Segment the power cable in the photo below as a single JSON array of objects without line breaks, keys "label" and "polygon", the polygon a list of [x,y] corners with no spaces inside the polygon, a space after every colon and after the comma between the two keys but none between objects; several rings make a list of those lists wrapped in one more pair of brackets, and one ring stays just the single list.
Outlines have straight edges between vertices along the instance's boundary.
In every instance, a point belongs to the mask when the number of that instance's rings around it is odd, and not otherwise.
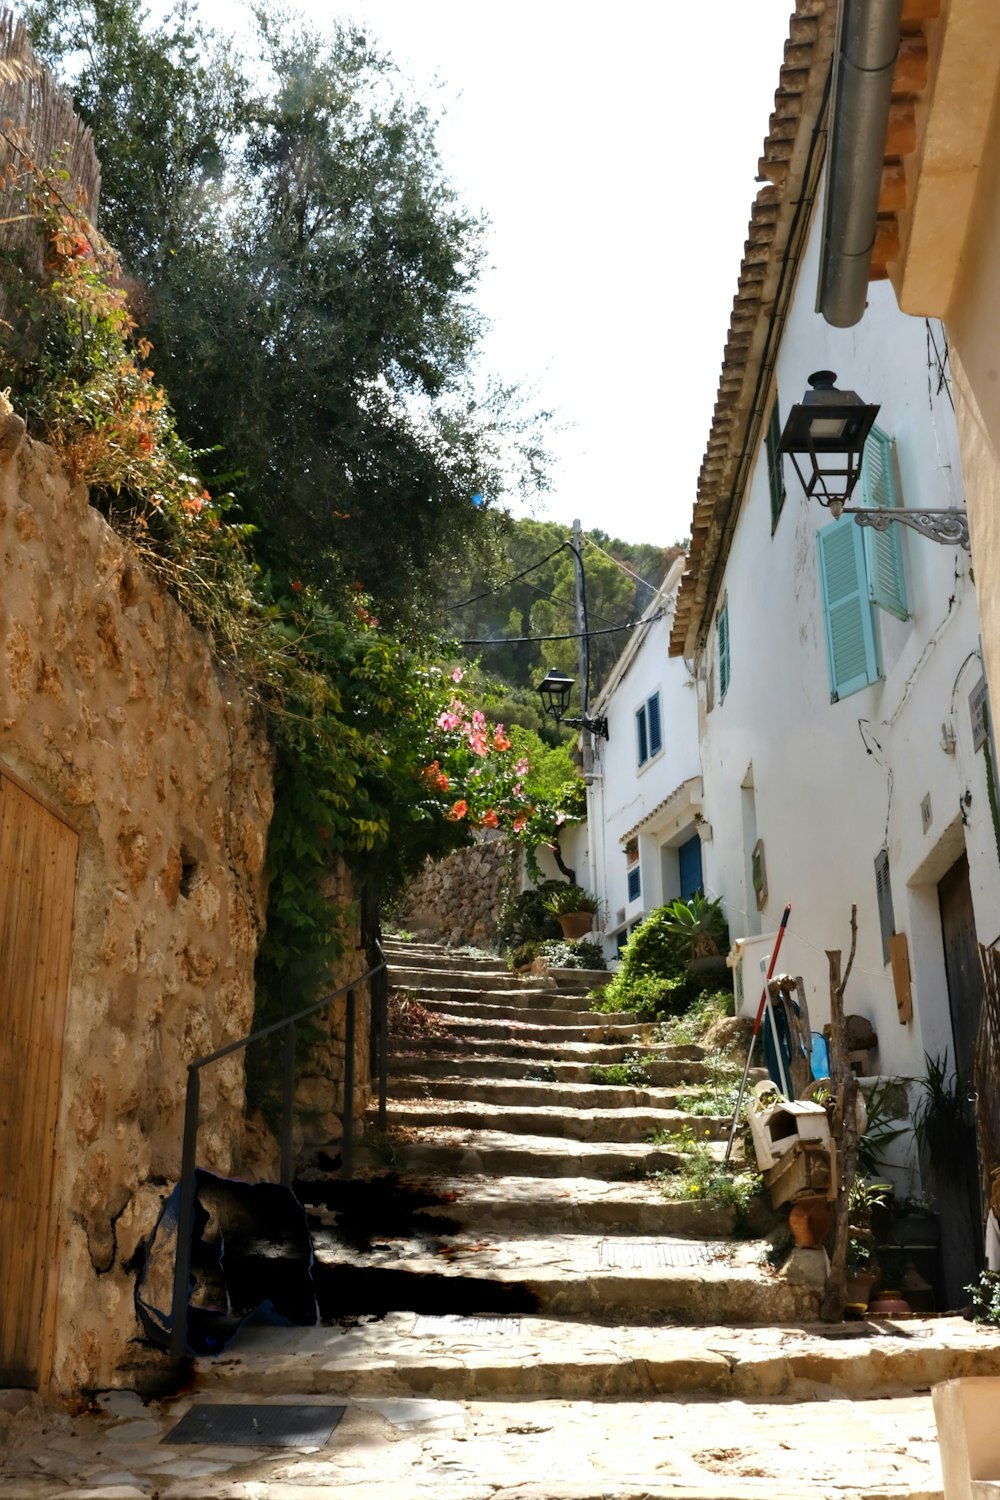
[{"label": "power cable", "polygon": [[568,543],[561,543],[548,554],[520,572],[504,580],[496,586],[486,590],[460,603],[447,604],[442,607],[450,612],[462,609],[483,599],[494,595],[541,567],[565,547]]},{"label": "power cable", "polygon": [[583,533],[583,539],[592,547],[608,560],[613,562],[621,571],[654,594],[659,592],[658,588],[650,583],[635,572],[619,559],[615,557],[597,544],[587,533]]},{"label": "power cable", "polygon": [[641,624],[648,624],[663,618],[666,612],[662,611],[655,614],[626,622],[624,624],[603,629],[550,635],[494,638],[465,640],[458,640],[453,643],[462,646],[481,646],[569,640],[576,640],[589,636],[600,636],[612,634],[632,629]]}]

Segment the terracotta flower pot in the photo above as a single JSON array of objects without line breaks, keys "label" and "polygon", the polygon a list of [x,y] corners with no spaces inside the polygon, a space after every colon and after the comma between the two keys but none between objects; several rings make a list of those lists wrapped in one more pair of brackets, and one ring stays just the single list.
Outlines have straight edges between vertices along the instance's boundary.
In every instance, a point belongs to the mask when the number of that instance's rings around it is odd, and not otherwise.
[{"label": "terracotta flower pot", "polygon": [[568,941],[576,941],[582,939],[591,931],[594,920],[594,913],[583,911],[559,913],[556,918],[562,930],[564,938]]}]

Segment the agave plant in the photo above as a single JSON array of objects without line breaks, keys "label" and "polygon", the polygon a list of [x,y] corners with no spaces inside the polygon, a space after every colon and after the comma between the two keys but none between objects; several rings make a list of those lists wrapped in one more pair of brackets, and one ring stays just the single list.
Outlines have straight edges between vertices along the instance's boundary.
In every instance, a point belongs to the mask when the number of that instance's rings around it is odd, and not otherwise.
[{"label": "agave plant", "polygon": [[665,927],[687,954],[689,960],[719,955],[720,944],[727,942],[728,930],[719,900],[710,901],[700,893],[695,893],[686,901],[678,899],[666,907]]}]

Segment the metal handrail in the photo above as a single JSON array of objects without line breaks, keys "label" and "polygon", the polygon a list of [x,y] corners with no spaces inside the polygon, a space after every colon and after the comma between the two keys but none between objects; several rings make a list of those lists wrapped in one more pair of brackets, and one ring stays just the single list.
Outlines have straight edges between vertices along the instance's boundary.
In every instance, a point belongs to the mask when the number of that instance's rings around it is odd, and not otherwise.
[{"label": "metal handrail", "polygon": [[290,1016],[263,1027],[188,1064],[172,1304],[170,1352],[173,1358],[183,1358],[187,1347],[187,1313],[194,1215],[196,1158],[200,1096],[200,1069],[281,1030],[285,1033],[280,1144],[282,1186],[290,1187],[292,1180],[292,1112],[294,1103],[296,1026],[332,1004],[342,995],[346,995],[344,1078],[344,1101],[342,1132],[342,1173],[349,1178],[353,1167],[352,1125],[355,1039],[355,989],[378,976],[374,1008],[378,1021],[379,1126],[384,1129],[385,1117],[388,1035],[388,990],[386,961],[379,942],[374,942],[381,961],[354,980]]}]

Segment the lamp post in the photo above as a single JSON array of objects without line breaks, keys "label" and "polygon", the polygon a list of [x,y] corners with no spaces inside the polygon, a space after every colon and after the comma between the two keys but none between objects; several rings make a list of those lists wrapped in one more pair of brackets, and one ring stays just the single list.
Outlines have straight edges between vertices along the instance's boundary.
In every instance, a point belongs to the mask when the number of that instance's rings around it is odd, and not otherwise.
[{"label": "lamp post", "polygon": [[[582,555],[582,533],[581,524],[578,519],[573,522],[572,540],[565,544],[574,555],[576,582],[576,609],[578,632],[578,654],[581,685],[581,717],[569,719],[566,715],[570,695],[575,679],[557,670],[549,669],[545,678],[538,688],[543,704],[545,714],[554,718],[557,724],[562,721],[608,740],[607,720],[603,717],[592,719],[589,715],[589,639],[586,606],[585,578]],[[589,742],[584,741],[584,773],[591,771],[591,752]]]},{"label": "lamp post", "polygon": [[[844,514],[852,515],[856,524],[885,532],[892,523],[905,525],[941,544],[958,544],[968,551],[970,546],[967,517],[963,509],[912,509],[900,507],[855,507],[848,504],[860,478],[865,444],[880,406],[865,404],[855,392],[837,390],[835,372],[823,370],[809,376],[810,390],[791,408],[778,445],[778,454],[789,454],[807,498],[815,498],[837,518]],[[808,460],[805,473],[799,459]]]}]

